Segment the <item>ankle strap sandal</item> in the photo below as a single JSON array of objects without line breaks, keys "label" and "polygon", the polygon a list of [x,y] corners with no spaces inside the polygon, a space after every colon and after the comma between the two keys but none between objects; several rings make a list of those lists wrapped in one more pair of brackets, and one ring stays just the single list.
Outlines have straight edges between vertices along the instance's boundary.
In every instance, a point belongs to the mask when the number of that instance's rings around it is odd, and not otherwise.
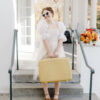
[{"label": "ankle strap sandal", "polygon": [[[59,100],[59,97],[57,98],[53,98],[53,100]],[[60,93],[55,93],[56,96],[59,96],[59,94]]]},{"label": "ankle strap sandal", "polygon": [[[50,96],[49,98],[47,98],[45,97],[45,100],[51,100]],[[45,96],[50,94],[47,94],[49,93],[45,94]]]}]

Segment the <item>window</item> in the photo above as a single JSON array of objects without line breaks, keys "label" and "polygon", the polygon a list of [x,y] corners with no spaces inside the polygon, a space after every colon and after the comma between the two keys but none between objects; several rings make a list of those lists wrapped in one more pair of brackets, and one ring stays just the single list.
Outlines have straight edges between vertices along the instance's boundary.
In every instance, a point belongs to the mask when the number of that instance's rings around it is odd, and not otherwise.
[{"label": "window", "polygon": [[33,0],[17,0],[17,13],[18,27],[19,42],[19,50],[23,51],[32,52],[34,51],[34,43],[35,37],[34,39],[35,35],[35,33],[34,26],[35,28],[34,23],[35,23],[34,20],[34,5],[33,7],[34,3]]}]

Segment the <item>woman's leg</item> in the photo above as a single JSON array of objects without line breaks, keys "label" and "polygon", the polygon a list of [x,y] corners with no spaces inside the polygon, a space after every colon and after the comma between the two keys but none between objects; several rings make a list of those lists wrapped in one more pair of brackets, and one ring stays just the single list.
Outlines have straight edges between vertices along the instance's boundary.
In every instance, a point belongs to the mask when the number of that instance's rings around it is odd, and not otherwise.
[{"label": "woman's leg", "polygon": [[46,98],[50,98],[49,92],[48,89],[48,83],[42,83],[44,92]]},{"label": "woman's leg", "polygon": [[54,83],[55,85],[55,93],[54,98],[58,98],[59,94],[60,84],[60,82],[56,82]]}]

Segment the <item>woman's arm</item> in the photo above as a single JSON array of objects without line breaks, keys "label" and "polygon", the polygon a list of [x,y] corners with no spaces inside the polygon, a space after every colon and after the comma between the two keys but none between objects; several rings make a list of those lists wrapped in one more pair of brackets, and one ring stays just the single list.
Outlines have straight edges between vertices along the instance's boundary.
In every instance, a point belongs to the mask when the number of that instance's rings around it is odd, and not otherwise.
[{"label": "woman's arm", "polygon": [[57,47],[55,51],[56,52],[58,52],[62,44],[63,40],[61,38],[60,40],[59,38]]},{"label": "woman's arm", "polygon": [[47,36],[48,38],[47,31],[47,25],[43,23],[45,22],[43,22],[39,21],[41,22],[37,25],[37,31],[40,35],[44,46],[46,50],[48,55],[51,56],[52,53],[49,46],[48,45]]},{"label": "woman's arm", "polygon": [[63,41],[64,40],[60,39],[58,41],[57,47],[55,51],[53,56],[56,57],[58,57],[58,53]]},{"label": "woman's arm", "polygon": [[44,39],[43,42],[46,49],[49,56],[52,57],[52,53],[49,47],[46,39]]},{"label": "woman's arm", "polygon": [[58,39],[58,44],[56,49],[54,53],[55,56],[58,56],[58,52],[61,47],[61,46],[63,43],[63,42],[67,40],[64,34],[64,33],[66,29],[66,28],[63,22],[59,22],[58,26],[59,28],[60,34],[59,32]]}]

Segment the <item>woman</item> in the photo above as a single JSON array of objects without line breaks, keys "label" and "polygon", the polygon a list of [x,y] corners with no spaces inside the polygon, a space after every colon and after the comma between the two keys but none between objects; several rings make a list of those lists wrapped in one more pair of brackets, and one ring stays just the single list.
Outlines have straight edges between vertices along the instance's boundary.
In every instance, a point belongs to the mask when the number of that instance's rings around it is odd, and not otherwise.
[{"label": "woman", "polygon": [[[57,57],[65,57],[63,45],[63,41],[66,41],[66,37],[65,37],[64,33],[66,29],[63,23],[61,22],[57,22],[59,21],[54,20],[53,15],[54,17],[54,12],[52,8],[51,7],[47,7],[43,9],[42,12],[42,18],[45,20],[40,22],[42,23],[40,24],[38,24],[38,32],[39,32],[41,36],[42,42],[40,42],[39,50],[38,55],[38,62],[41,59],[48,58],[48,57],[52,59],[52,58]],[[51,100],[48,90],[48,84],[46,83],[42,83],[45,96],[45,100]],[[59,94],[60,82],[55,82],[55,94],[53,100],[58,100],[59,96]]]}]

